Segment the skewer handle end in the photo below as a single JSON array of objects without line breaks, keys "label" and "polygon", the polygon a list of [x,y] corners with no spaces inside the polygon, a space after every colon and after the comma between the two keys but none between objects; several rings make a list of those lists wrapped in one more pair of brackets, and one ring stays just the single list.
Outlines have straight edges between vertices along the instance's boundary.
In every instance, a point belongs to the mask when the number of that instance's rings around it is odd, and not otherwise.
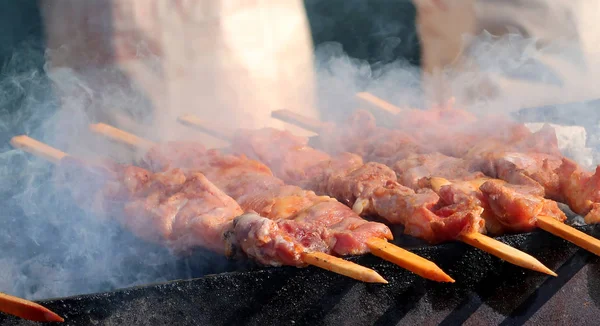
[{"label": "skewer handle end", "polygon": [[271,116],[276,119],[280,120],[284,122],[292,124],[313,132],[319,133],[325,127],[324,123],[318,120],[307,117],[288,110],[277,110],[272,112]]},{"label": "skewer handle end", "polygon": [[600,239],[595,238],[557,220],[549,216],[537,216],[537,226],[546,231],[573,243],[578,246],[600,256]]},{"label": "skewer handle end", "polygon": [[460,240],[470,245],[480,249],[508,262],[522,267],[557,277],[556,273],[544,265],[534,257],[497,240],[477,232],[472,232],[472,233],[461,235]]},{"label": "skewer handle end", "polygon": [[61,159],[68,155],[67,154],[59,150],[38,141],[28,136],[24,135],[18,135],[20,136],[15,136],[11,139],[10,144],[15,148],[17,148],[43,158],[55,164],[59,163]]}]

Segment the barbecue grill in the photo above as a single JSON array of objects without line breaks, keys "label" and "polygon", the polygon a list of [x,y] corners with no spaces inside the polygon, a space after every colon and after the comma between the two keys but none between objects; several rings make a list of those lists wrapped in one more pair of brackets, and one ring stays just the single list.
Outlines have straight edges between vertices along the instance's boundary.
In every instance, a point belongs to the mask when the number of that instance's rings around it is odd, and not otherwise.
[{"label": "barbecue grill", "polygon": [[[210,275],[195,279],[148,285],[109,292],[40,301],[43,305],[63,316],[68,324],[89,325],[99,324],[160,325],[164,324],[201,325],[281,324],[286,325],[358,325],[423,324],[427,325],[486,324],[518,325],[526,323],[537,324],[594,324],[600,311],[599,276],[600,260],[595,256],[547,233],[534,232],[527,234],[504,236],[499,240],[537,256],[559,274],[557,278],[550,277],[514,266],[464,244],[452,243],[431,247],[415,247],[411,251],[436,262],[456,279],[456,283],[449,285],[427,281],[403,269],[374,257],[359,257],[350,259],[365,266],[374,268],[391,282],[385,286],[362,283],[312,267],[303,269],[288,267],[260,269],[249,267],[244,270]],[[3,325],[34,325],[34,323],[1,314],[0,321]],[[596,237],[600,236],[600,228],[580,225],[579,229]]]},{"label": "barbecue grill", "polygon": [[[40,301],[42,305],[56,312],[72,324],[191,324],[195,325],[266,324],[338,324],[377,325],[400,324],[503,324],[594,323],[599,309],[595,292],[598,287],[598,257],[548,233],[536,231],[531,233],[501,236],[499,240],[535,256],[559,274],[554,278],[514,266],[477,249],[460,243],[449,243],[430,247],[417,240],[403,235],[395,229],[395,243],[435,262],[454,277],[457,283],[449,284],[430,282],[392,264],[372,256],[351,257],[350,260],[376,270],[391,283],[384,285],[363,283],[313,267],[302,269],[290,267],[260,268],[249,263],[229,262],[215,256],[208,257],[217,267],[211,270],[193,265],[194,256],[181,260],[179,265],[186,266],[188,275],[201,277],[123,289],[108,292]],[[579,219],[564,206],[576,228],[595,237],[600,237],[600,227],[578,224]],[[2,314],[0,322],[7,325],[27,325],[33,323]],[[203,259],[207,260],[207,252],[197,252]],[[140,241],[137,246],[149,245]]]},{"label": "barbecue grill", "polygon": [[[524,234],[501,236],[499,240],[535,256],[559,274],[556,278],[517,267],[462,243],[450,243],[432,246],[402,235],[400,230],[394,230],[395,243],[435,262],[454,277],[456,284],[446,284],[427,281],[395,265],[372,256],[350,257],[351,261],[376,270],[391,283],[385,285],[363,283],[313,267],[299,269],[291,267],[267,268],[256,266],[249,262],[232,262],[218,256],[201,251],[163,267],[153,266],[157,275],[173,280],[165,283],[149,284],[106,292],[37,301],[65,318],[67,324],[88,325],[104,324],[193,325],[284,324],[293,325],[368,325],[423,324],[427,325],[484,324],[518,325],[523,324],[595,324],[600,310],[598,257],[548,233],[540,231]],[[4,325],[32,325],[36,323],[0,314],[0,323]],[[136,250],[161,250],[140,240],[124,240]],[[576,229],[600,238],[600,227],[575,224]],[[554,112],[551,122],[564,122],[568,117],[557,115],[567,110],[540,108]],[[537,110],[525,110],[518,116],[524,121],[529,120],[529,113]],[[198,259],[212,262],[211,266],[195,264]],[[588,125],[589,132],[598,126]],[[143,262],[135,262],[146,268]]]}]

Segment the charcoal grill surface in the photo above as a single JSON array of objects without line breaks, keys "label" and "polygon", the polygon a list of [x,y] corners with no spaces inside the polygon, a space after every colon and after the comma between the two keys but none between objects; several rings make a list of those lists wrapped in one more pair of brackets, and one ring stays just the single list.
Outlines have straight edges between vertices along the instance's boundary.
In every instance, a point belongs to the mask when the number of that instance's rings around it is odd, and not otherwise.
[{"label": "charcoal grill surface", "polygon": [[[390,281],[388,285],[365,284],[312,267],[300,269],[290,267],[274,268],[225,273],[192,279],[126,289],[105,293],[41,301],[41,303],[64,317],[69,325],[323,325],[394,325],[398,324],[457,325],[501,324],[505,325],[596,324],[600,309],[600,261],[597,257],[545,232],[535,232],[527,234],[503,236],[498,239],[535,256],[560,275],[556,278],[519,268],[461,243],[450,243],[432,247],[416,248],[412,251],[436,262],[456,280],[456,284],[442,284],[424,280],[396,266],[372,256],[354,257],[352,260],[375,269]],[[37,324],[0,314],[0,325],[32,325]],[[598,238],[600,227],[582,226],[581,230]]]}]

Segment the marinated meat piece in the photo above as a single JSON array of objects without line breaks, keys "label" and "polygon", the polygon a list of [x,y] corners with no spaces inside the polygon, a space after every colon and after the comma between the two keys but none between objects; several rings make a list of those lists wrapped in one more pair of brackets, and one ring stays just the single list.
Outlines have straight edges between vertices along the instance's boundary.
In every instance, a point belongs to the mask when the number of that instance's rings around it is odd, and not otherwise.
[{"label": "marinated meat piece", "polygon": [[564,157],[561,166],[556,170],[560,180],[561,190],[565,201],[573,211],[585,217],[586,223],[597,223],[600,219],[600,167],[596,168],[595,172],[585,171],[574,162]]},{"label": "marinated meat piece", "polygon": [[363,178],[361,173],[357,173],[356,170],[364,166],[362,158],[354,154],[346,153],[342,153],[330,159],[319,162],[306,168],[305,179],[289,183],[296,184],[302,188],[312,190],[319,194],[335,193],[332,197],[345,204],[352,206],[358,198],[361,198],[365,191],[363,188],[356,185],[354,183],[348,182],[346,176],[354,174],[356,178]]},{"label": "marinated meat piece", "polygon": [[[305,250],[305,247],[295,241],[289,234],[294,232],[284,232],[280,227],[280,223],[260,216],[256,214],[245,214],[235,219],[235,236],[243,251],[263,264],[277,266],[282,264],[291,265],[302,265],[301,253]],[[313,241],[312,245],[314,249],[326,249],[325,243],[320,246]],[[315,238],[320,241],[320,237]]]},{"label": "marinated meat piece", "polygon": [[173,168],[189,167],[194,165],[194,160],[201,156],[206,150],[202,145],[195,142],[172,141],[155,145],[147,151],[144,157],[144,166],[146,166],[152,171],[158,171],[169,170]]},{"label": "marinated meat piece", "polygon": [[565,221],[566,217],[555,202],[536,195],[538,189],[530,189],[526,186],[516,185],[491,181],[489,181],[480,186],[480,190],[487,199],[489,206],[500,222],[508,228],[524,232],[530,231],[536,228],[537,216],[544,215],[552,217],[561,222]]},{"label": "marinated meat piece", "polygon": [[501,179],[511,183],[540,188],[544,191],[544,196],[554,200],[561,200],[563,196],[560,186],[559,176],[555,172],[562,162],[560,157],[553,156],[541,153],[496,152],[491,152],[472,160],[471,169],[478,169],[483,172],[488,176]]},{"label": "marinated meat piece", "polygon": [[[502,235],[510,230],[500,222],[499,223],[498,218],[491,209],[487,199],[479,188],[487,179],[481,178],[478,179],[448,182],[442,185],[437,185],[439,188],[437,192],[443,201],[451,207],[455,206],[464,207],[479,207],[482,209],[481,216],[485,221],[486,233],[493,235]],[[443,208],[438,210],[438,214],[442,214]],[[500,181],[492,180],[496,182]]]},{"label": "marinated meat piece", "polygon": [[415,154],[411,155],[405,159],[396,162],[392,166],[398,177],[398,181],[402,184],[416,190],[421,188],[428,187],[427,178],[432,177],[438,177],[456,180],[467,180],[479,178],[485,175],[481,172],[472,172],[468,162],[462,159],[448,156],[438,153],[431,153],[429,154]]},{"label": "marinated meat piece", "polygon": [[[329,155],[320,151],[315,150],[307,146],[308,140],[304,137],[298,137],[288,132],[281,131],[271,128],[265,128],[253,132],[242,130],[238,131],[238,139],[242,140],[234,143],[232,151],[236,153],[241,153],[270,167],[271,171],[285,182],[295,184],[307,178],[306,173],[309,167],[323,161],[329,161]],[[264,153],[279,152],[280,155],[264,155]],[[288,151],[287,148],[293,148],[293,151]],[[249,132],[252,137],[247,137]]]},{"label": "marinated meat piece", "polygon": [[435,209],[439,202],[439,196],[429,189],[422,189],[416,192],[411,189],[396,183],[390,183],[384,188],[378,188],[375,193],[373,204],[378,212],[392,223],[403,224],[405,228],[405,233],[435,243],[456,239],[462,232],[483,231],[485,225],[479,214],[478,210],[458,211],[444,216],[436,215]]},{"label": "marinated meat piece", "polygon": [[432,222],[432,230],[440,238],[450,240],[456,239],[460,234],[479,233],[485,233],[487,221],[482,218],[483,208],[476,205],[467,206],[461,205],[452,205],[448,206],[444,206],[442,209],[434,211],[436,215],[441,217]]},{"label": "marinated meat piece", "polygon": [[376,209],[372,202],[373,195],[376,190],[387,185],[390,182],[395,182],[396,177],[393,171],[386,166],[378,163],[367,163],[353,170],[344,170],[327,180],[327,186],[326,191],[320,193],[330,195],[353,208],[357,213],[367,215],[378,215],[385,218]]},{"label": "marinated meat piece", "polygon": [[[245,130],[239,131],[234,138],[232,147],[235,152],[259,159],[280,174],[285,181],[315,191],[317,194],[331,196],[352,208],[357,214],[378,216],[391,223],[405,225],[405,233],[433,242],[438,242],[456,238],[462,230],[479,229],[481,223],[475,211],[470,210],[471,214],[461,213],[452,216],[452,224],[449,215],[446,222],[437,221],[440,217],[435,215],[432,211],[433,206],[437,204],[439,199],[433,192],[416,194],[413,190],[396,183],[396,173],[386,166],[375,162],[364,164],[356,154],[341,153],[333,157],[307,146],[305,141],[291,135],[290,133],[273,129],[264,129],[255,131]],[[303,178],[296,178],[286,171],[295,171]],[[433,232],[431,225],[435,220],[437,232]],[[287,164],[283,168],[278,164]],[[476,226],[468,225],[473,222]]]},{"label": "marinated meat piece", "polygon": [[233,218],[242,214],[242,210],[234,200],[227,196],[201,174],[192,174],[187,176],[179,169],[169,170],[159,173],[153,173],[143,168],[106,162],[93,165],[68,157],[62,160],[58,168],[61,184],[67,185],[77,199],[84,183],[90,200],[77,202],[85,206],[90,204],[98,215],[113,218],[137,236],[145,240],[162,244],[174,251],[181,252],[200,246],[227,255],[235,244],[226,237],[226,233],[231,232]]},{"label": "marinated meat piece", "polygon": [[351,115],[342,128],[330,124],[320,130],[318,139],[320,147],[329,153],[351,152],[363,157],[371,150],[365,141],[377,127],[375,117],[367,111],[363,110],[358,110],[352,115]]},{"label": "marinated meat piece", "polygon": [[419,143],[415,138],[404,131],[379,128],[375,124],[375,119],[371,113],[361,110],[357,110],[350,118],[347,124],[342,127],[323,128],[322,132],[319,136],[319,145],[328,152],[335,154],[342,152],[350,152],[360,156],[366,161],[371,161],[389,165],[410,155],[416,153],[430,153],[432,149]]},{"label": "marinated meat piece", "polygon": [[[313,248],[326,253],[342,255],[367,253],[369,249],[366,245],[366,240],[373,237],[391,240],[392,234],[388,227],[380,223],[366,221],[358,216],[350,209],[332,198],[325,196],[319,196],[313,192],[304,190],[296,186],[287,185],[280,179],[274,177],[269,169],[263,164],[243,156],[224,154],[217,150],[196,151],[197,158],[186,159],[194,164],[183,167],[187,174],[199,172],[204,174],[220,189],[237,201],[245,212],[254,212],[268,220],[261,220],[257,217],[241,219],[235,228],[243,231],[241,237],[256,236],[241,245],[245,251],[264,264],[277,265],[283,263],[290,265],[303,265],[299,248]],[[144,161],[163,162],[161,157],[152,157]],[[164,152],[155,150],[150,155],[159,156]],[[282,253],[281,250],[291,250]]]}]

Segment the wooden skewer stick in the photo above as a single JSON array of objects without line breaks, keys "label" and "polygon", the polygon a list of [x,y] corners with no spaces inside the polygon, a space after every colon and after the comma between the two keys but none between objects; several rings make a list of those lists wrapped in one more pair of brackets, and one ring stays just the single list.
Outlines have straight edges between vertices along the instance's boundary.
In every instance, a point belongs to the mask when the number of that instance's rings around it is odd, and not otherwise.
[{"label": "wooden skewer stick", "polygon": [[545,266],[534,257],[497,240],[477,232],[462,235],[458,238],[463,242],[480,249],[504,260],[518,266],[554,276],[557,276],[557,274]]},{"label": "wooden skewer stick", "polygon": [[[540,215],[536,217],[536,224],[539,228],[559,237],[571,242],[576,245],[593,253],[600,256],[600,240],[582,232],[549,216]],[[444,185],[452,184],[451,182],[443,178],[429,178],[434,192],[439,192],[439,189]],[[505,183],[505,181],[500,179],[484,178],[480,178],[468,181],[475,188],[479,188],[484,182],[492,180],[495,182]]]},{"label": "wooden skewer stick", "polygon": [[[288,110],[277,110],[272,112],[271,116],[276,119],[280,120],[284,122],[289,123],[313,132],[318,133],[322,131],[325,126],[325,124],[319,120],[307,117]],[[197,126],[202,125],[206,125],[206,123],[199,121],[200,123],[189,124],[196,128]],[[202,131],[208,132],[209,130],[203,127]],[[181,122],[181,119],[186,117],[180,117],[179,119]]]},{"label": "wooden skewer stick", "polygon": [[[487,252],[504,260],[519,266],[542,272],[551,275],[555,276],[557,275],[532,256],[485,235],[479,234],[462,236],[459,240]],[[300,117],[303,125],[308,125],[312,126],[311,132],[323,128],[323,123],[317,120],[308,118],[298,114],[285,110],[280,110],[272,113],[273,117],[280,119],[289,123],[295,123]]]},{"label": "wooden skewer stick", "polygon": [[[503,255],[505,260],[519,266],[555,276],[557,275],[536,259],[518,250],[492,238],[485,236],[472,233],[473,234],[462,235],[461,241],[491,253],[489,250],[496,251],[495,256]],[[434,192],[439,193],[442,186],[452,184],[449,180],[439,177],[431,177],[429,181]],[[485,182],[489,180],[496,180],[500,182],[505,182],[501,180],[486,178],[485,177],[468,181],[472,186],[473,188],[477,189]]]},{"label": "wooden skewer stick", "polygon": [[64,322],[64,319],[50,310],[36,303],[6,294],[0,292],[0,312],[2,312],[32,321],[43,322]]},{"label": "wooden skewer stick", "polygon": [[53,163],[58,163],[61,159],[67,155],[67,154],[63,152],[38,141],[27,136],[23,135],[13,137],[10,142],[13,147],[17,148],[43,158]]},{"label": "wooden skewer stick", "polygon": [[346,260],[320,252],[314,252],[310,253],[305,253],[302,255],[303,261],[309,264],[332,272],[350,277],[364,282],[377,283],[382,283],[387,284],[388,282],[374,270],[368,268]]},{"label": "wooden skewer stick", "polygon": [[582,232],[551,217],[547,216],[537,216],[537,226],[542,229],[554,235],[564,239],[599,256],[600,256],[600,240]]},{"label": "wooden skewer stick", "polygon": [[195,116],[191,115],[185,115],[178,117],[178,121],[184,125],[202,132],[217,138],[230,142],[233,140],[234,134],[231,130],[223,129],[216,126],[212,125],[201,119]]},{"label": "wooden skewer stick", "polygon": [[91,124],[90,129],[95,133],[104,135],[112,141],[127,145],[131,149],[141,149],[146,150],[153,146],[153,142],[147,140],[137,136],[114,127],[103,123],[96,124]]},{"label": "wooden skewer stick", "polygon": [[[429,279],[440,282],[456,282],[433,262],[379,238],[370,238],[367,243],[372,254],[383,259],[391,262],[420,276]],[[216,127],[208,123],[197,117],[188,115],[180,117],[178,120],[184,124],[206,133],[212,136],[225,140],[231,141],[234,134],[230,131]]]},{"label": "wooden skewer stick", "polygon": [[[388,283],[383,277],[373,270],[355,263],[341,259],[331,255],[320,252],[308,252],[303,254],[303,258],[305,263],[318,267],[365,282],[376,283]],[[98,134],[109,138],[113,141],[127,145],[134,148],[140,146],[147,149],[155,145],[154,143],[121,130],[112,126],[102,123],[90,125],[90,130]]]},{"label": "wooden skewer stick", "polygon": [[366,92],[360,92],[356,94],[356,98],[360,100],[369,106],[369,108],[374,108],[380,111],[384,111],[389,114],[395,115],[404,110],[370,93]]},{"label": "wooden skewer stick", "polygon": [[385,260],[393,263],[418,275],[424,278],[440,282],[447,282],[454,283],[455,281],[438,266],[433,262],[411,252],[395,245],[383,239],[375,238],[371,238],[367,242],[372,254]]},{"label": "wooden skewer stick", "polygon": [[178,122],[184,125],[194,127],[200,124],[203,125],[202,131],[224,141],[231,141],[231,136],[233,135],[233,131],[219,127],[214,125],[204,124],[202,120],[197,117],[193,115],[183,115],[178,118]]}]

